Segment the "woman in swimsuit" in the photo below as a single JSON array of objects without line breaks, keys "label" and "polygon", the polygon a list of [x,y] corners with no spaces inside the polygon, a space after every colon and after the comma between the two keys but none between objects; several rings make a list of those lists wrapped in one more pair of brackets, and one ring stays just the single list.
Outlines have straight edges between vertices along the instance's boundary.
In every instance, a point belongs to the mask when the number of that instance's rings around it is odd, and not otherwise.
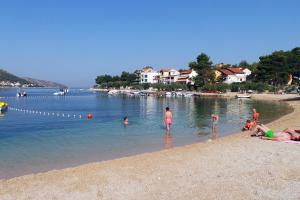
[{"label": "woman in swimsuit", "polygon": [[165,115],[164,120],[166,127],[167,131],[170,131],[170,128],[173,122],[173,119],[172,112],[171,112],[169,107],[166,107]]},{"label": "woman in swimsuit", "polygon": [[261,139],[271,140],[278,141],[296,140],[300,140],[300,134],[296,133],[291,132],[293,131],[287,130],[287,129],[281,132],[275,132],[264,125],[262,124],[256,126],[256,131],[250,136],[260,136]]}]

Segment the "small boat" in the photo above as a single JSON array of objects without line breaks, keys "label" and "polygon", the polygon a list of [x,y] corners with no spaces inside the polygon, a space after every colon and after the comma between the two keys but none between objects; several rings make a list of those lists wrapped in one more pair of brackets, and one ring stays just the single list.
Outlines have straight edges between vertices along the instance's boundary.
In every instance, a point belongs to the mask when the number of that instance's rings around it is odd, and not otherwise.
[{"label": "small boat", "polygon": [[22,91],[19,87],[19,90],[16,95],[18,97],[27,97],[27,93],[24,91]]},{"label": "small boat", "polygon": [[165,93],[166,97],[171,97],[172,95],[172,93],[171,92],[167,92]]},{"label": "small boat", "polygon": [[107,92],[109,93],[108,94],[112,95],[120,93],[117,91],[119,90],[111,90]]},{"label": "small boat", "polygon": [[251,95],[243,94],[240,94],[236,95],[236,98],[251,98]]},{"label": "small boat", "polygon": [[65,96],[68,92],[70,90],[66,89],[60,89],[60,91],[53,93],[53,95],[58,96]]},{"label": "small boat", "polygon": [[8,104],[2,101],[0,101],[0,112],[4,112],[7,111],[8,108]]},{"label": "small boat", "polygon": [[184,97],[191,97],[195,95],[192,93],[184,93]]}]

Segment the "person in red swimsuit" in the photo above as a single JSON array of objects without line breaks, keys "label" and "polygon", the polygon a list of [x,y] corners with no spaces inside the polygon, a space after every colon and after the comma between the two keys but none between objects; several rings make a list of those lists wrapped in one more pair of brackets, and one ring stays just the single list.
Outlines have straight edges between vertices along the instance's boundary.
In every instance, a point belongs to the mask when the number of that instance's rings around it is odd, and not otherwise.
[{"label": "person in red swimsuit", "polygon": [[173,122],[173,119],[172,112],[171,112],[169,107],[166,107],[165,115],[164,120],[166,127],[167,131],[170,131],[171,126]]}]

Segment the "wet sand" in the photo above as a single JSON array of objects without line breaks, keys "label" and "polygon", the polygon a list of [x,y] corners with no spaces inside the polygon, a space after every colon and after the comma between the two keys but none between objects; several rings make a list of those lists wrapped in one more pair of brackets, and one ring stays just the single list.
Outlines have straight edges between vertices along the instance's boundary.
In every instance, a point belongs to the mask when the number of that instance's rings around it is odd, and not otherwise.
[{"label": "wet sand", "polygon": [[[186,146],[107,161],[82,165],[77,167],[51,171],[43,173],[28,175],[7,180],[0,180],[0,200],[31,199],[107,199],[300,199],[300,144],[290,144],[281,142],[265,141],[257,138],[247,137],[245,133],[239,133],[219,139],[214,141],[194,144]],[[296,127],[300,130],[300,100],[287,101],[295,110],[291,113],[267,125],[277,131],[290,127]],[[295,95],[253,95],[254,99],[278,100],[293,97]]]}]

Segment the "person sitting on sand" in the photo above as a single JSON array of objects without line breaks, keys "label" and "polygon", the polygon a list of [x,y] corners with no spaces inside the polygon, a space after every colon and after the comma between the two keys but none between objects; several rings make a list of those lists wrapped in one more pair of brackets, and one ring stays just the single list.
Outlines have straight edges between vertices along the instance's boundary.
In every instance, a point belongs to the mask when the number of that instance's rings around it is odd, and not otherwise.
[{"label": "person sitting on sand", "polygon": [[256,126],[256,130],[250,135],[253,136],[260,136],[261,139],[271,140],[278,141],[285,141],[292,140],[299,141],[300,139],[300,134],[298,133],[293,133],[293,132],[289,130],[285,130],[281,132],[274,132],[274,131],[270,129],[266,126],[262,124]]},{"label": "person sitting on sand", "polygon": [[252,122],[251,120],[247,120],[245,124],[245,125],[242,130],[244,131],[248,130],[252,130],[256,125],[256,122],[254,121]]},{"label": "person sitting on sand", "polygon": [[129,122],[128,121],[128,117],[126,115],[123,120],[123,122],[124,126],[128,126]]},{"label": "person sitting on sand", "polygon": [[172,112],[171,112],[169,107],[166,107],[165,115],[164,120],[166,127],[167,131],[170,131],[170,128],[173,122],[173,119]]},{"label": "person sitting on sand", "polygon": [[258,120],[260,113],[257,112],[255,108],[253,108],[252,113],[253,111],[252,117],[254,121],[258,121]]}]

